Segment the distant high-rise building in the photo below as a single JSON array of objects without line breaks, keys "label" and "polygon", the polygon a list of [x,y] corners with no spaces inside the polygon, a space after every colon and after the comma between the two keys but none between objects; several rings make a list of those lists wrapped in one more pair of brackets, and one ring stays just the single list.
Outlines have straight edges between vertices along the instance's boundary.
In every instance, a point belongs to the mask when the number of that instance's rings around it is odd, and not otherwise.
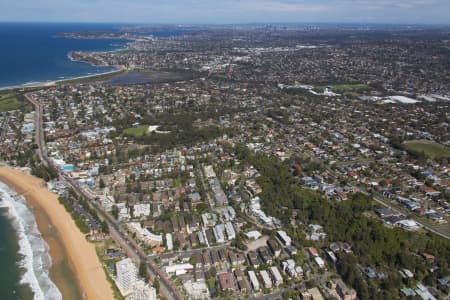
[{"label": "distant high-rise building", "polygon": [[138,278],[137,277],[138,272],[136,267],[129,257],[116,263],[117,280],[117,284],[122,294],[122,295],[126,295],[130,294],[133,290],[133,286],[136,282]]}]

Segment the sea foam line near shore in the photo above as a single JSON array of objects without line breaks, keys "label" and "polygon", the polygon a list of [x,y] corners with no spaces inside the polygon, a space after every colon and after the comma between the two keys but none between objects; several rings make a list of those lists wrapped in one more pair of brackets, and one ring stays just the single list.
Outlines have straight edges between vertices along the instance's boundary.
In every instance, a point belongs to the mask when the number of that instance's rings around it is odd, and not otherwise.
[{"label": "sea foam line near shore", "polygon": [[27,205],[24,197],[19,195],[5,184],[0,181],[0,207],[7,208],[9,217],[16,231],[21,259],[18,263],[19,267],[23,269],[24,272],[21,279],[20,284],[29,285],[34,294],[34,299],[46,299],[57,300],[62,299],[62,295],[49,276],[49,269],[51,265],[51,258],[48,252],[49,248],[38,229],[34,215]]},{"label": "sea foam line near shore", "polygon": [[[68,59],[74,62],[85,63],[91,65],[92,67],[103,68],[113,68],[113,70],[106,71],[102,72],[98,72],[90,73],[86,75],[74,76],[70,76],[66,78],[62,79],[50,80],[30,82],[13,86],[0,87],[0,91],[11,90],[16,89],[31,88],[46,87],[53,86],[57,84],[61,84],[65,82],[69,82],[75,80],[86,79],[98,77],[123,72],[126,68],[123,66],[116,65],[110,66],[106,66],[96,65],[90,62],[77,60],[72,57],[70,51],[67,55]],[[98,51],[98,53],[110,53],[124,51],[129,48],[122,48],[118,49],[109,51]]]},{"label": "sea foam line near shore", "polygon": [[57,84],[61,84],[65,82],[69,82],[75,80],[86,79],[109,75],[122,72],[125,68],[117,66],[111,66],[115,68],[114,70],[98,73],[92,73],[92,74],[73,77],[68,77],[64,79],[58,80],[51,80],[39,82],[40,81],[27,83],[20,85],[12,86],[0,87],[0,91],[12,90],[19,89],[47,87],[53,86]]}]

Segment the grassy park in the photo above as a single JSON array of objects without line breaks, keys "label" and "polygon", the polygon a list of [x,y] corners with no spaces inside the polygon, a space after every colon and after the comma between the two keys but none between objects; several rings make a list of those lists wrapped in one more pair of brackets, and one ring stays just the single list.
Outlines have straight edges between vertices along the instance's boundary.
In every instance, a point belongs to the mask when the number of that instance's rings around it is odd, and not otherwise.
[{"label": "grassy park", "polygon": [[138,137],[142,137],[148,134],[148,131],[149,125],[140,125],[142,126],[128,128],[123,131],[123,133],[125,136]]},{"label": "grassy park", "polygon": [[423,154],[427,157],[432,159],[449,158],[450,156],[450,149],[444,145],[434,142],[426,140],[415,140],[413,141],[408,141],[404,143],[404,146],[407,151],[414,154]]},{"label": "grassy park", "polygon": [[13,91],[8,91],[4,92],[0,92],[0,112],[4,112],[14,110],[20,109],[22,105],[22,103],[18,100],[17,96],[19,96]]}]

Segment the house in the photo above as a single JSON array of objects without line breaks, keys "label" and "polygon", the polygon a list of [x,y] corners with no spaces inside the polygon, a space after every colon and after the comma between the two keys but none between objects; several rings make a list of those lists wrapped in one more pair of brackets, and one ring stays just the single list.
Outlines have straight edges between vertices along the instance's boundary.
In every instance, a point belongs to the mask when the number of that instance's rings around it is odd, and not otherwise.
[{"label": "house", "polygon": [[260,232],[256,231],[250,231],[244,234],[246,235],[248,239],[252,240],[256,240],[260,238],[263,235]]},{"label": "house", "polygon": [[296,266],[295,262],[293,259],[289,259],[287,260],[282,262],[282,267],[283,271],[291,277],[294,278],[302,278],[303,276],[303,270],[300,266]]},{"label": "house", "polygon": [[325,251],[330,260],[334,263],[338,262],[337,261],[337,258],[335,254],[331,251],[327,250]]},{"label": "house", "polygon": [[222,291],[235,291],[236,287],[235,286],[234,279],[232,273],[222,273],[218,275],[218,279],[220,287],[221,287]]},{"label": "house", "polygon": [[210,254],[207,252],[206,252],[202,254],[203,262],[205,270],[210,268],[211,267],[211,263]]},{"label": "house", "polygon": [[170,233],[166,233],[166,243],[167,249],[168,251],[172,251],[173,249],[173,241],[172,234]]},{"label": "house", "polygon": [[190,264],[177,264],[175,265],[170,265],[165,267],[165,272],[169,275],[174,274],[178,276],[181,275],[185,274],[189,271],[194,269],[194,266]]},{"label": "house", "polygon": [[160,256],[161,263],[167,265],[173,264],[174,262],[178,260],[178,258],[179,258],[177,253],[168,253]]},{"label": "house", "polygon": [[314,288],[310,289],[309,289],[301,293],[301,299],[304,300],[325,300],[317,287]]},{"label": "house", "polygon": [[197,236],[196,234],[190,234],[189,237],[189,241],[191,245],[191,247],[196,247],[198,245],[198,241]]},{"label": "house", "polygon": [[319,255],[317,249],[313,247],[309,247],[307,250],[311,257],[318,257]]},{"label": "house", "polygon": [[320,269],[324,269],[325,267],[325,263],[321,257],[317,256],[318,257],[314,257],[314,260],[317,265]]},{"label": "house", "polygon": [[369,267],[367,267],[366,270],[366,274],[369,279],[373,279],[377,278],[377,274],[376,274],[375,270]]},{"label": "house", "polygon": [[428,262],[434,262],[435,260],[435,256],[431,254],[427,253],[422,253],[422,257]]},{"label": "house", "polygon": [[404,268],[399,271],[400,275],[404,278],[413,278],[414,276],[414,274],[408,269]]},{"label": "house", "polygon": [[225,229],[225,225],[223,224],[219,224],[215,226],[213,230],[215,239],[217,243],[224,243],[225,241],[225,237],[224,233]]},{"label": "house", "polygon": [[374,212],[378,213],[376,214],[382,218],[385,218],[395,216],[399,214],[397,214],[391,210],[387,208],[378,208],[374,210],[376,211]]},{"label": "house", "polygon": [[178,241],[181,249],[183,249],[186,245],[187,247],[188,242],[187,242],[184,234],[180,232],[176,232],[178,233],[175,233],[176,238]]},{"label": "house", "polygon": [[405,219],[403,220],[402,220],[395,222],[395,226],[402,228],[406,230],[413,231],[417,230],[421,228],[420,223],[419,225],[416,221],[409,219]]},{"label": "house", "polygon": [[344,282],[340,279],[338,279],[334,281],[335,287],[336,285],[336,290],[337,294],[341,297],[342,300],[356,300],[357,298],[357,294],[355,290],[347,287]]},{"label": "house", "polygon": [[297,248],[291,245],[289,247],[288,245],[285,249],[287,253],[291,256],[296,255],[298,251]]},{"label": "house", "polygon": [[246,293],[250,291],[250,286],[248,282],[244,277],[243,279],[239,279],[238,282],[238,286],[241,293]]},{"label": "house", "polygon": [[215,265],[213,266],[218,267],[220,265],[221,261],[219,256],[218,251],[215,250],[211,250],[210,253],[211,257],[211,261],[212,265]]},{"label": "house", "polygon": [[226,224],[225,222],[225,228],[228,239],[229,240],[235,239],[236,238],[236,234],[232,224],[231,222],[227,222]]},{"label": "house", "polygon": [[246,262],[245,255],[242,253],[236,253],[237,263],[240,265],[244,265]]},{"label": "house", "polygon": [[208,288],[206,283],[204,282],[200,282],[186,281],[183,285],[184,288],[190,300],[191,299],[199,300],[202,299],[210,299],[209,289]]},{"label": "house", "polygon": [[234,274],[237,280],[241,280],[246,277],[245,276],[245,275],[243,270],[239,269],[235,269],[234,272]]},{"label": "house", "polygon": [[267,242],[267,244],[272,253],[275,257],[278,257],[281,253],[281,247],[277,241],[272,239],[269,239]]},{"label": "house", "polygon": [[272,264],[272,258],[269,253],[269,249],[267,247],[263,246],[263,247],[258,248],[258,250],[257,250],[261,259],[264,264],[268,264],[268,265]]},{"label": "house", "polygon": [[193,254],[192,252],[192,257],[194,261],[194,265],[196,269],[198,269],[202,267],[203,263],[203,258],[202,253],[198,252],[194,252]]},{"label": "house", "polygon": [[259,282],[254,271],[248,271],[248,275],[250,280],[250,282],[255,292],[260,290],[260,288]]},{"label": "house", "polygon": [[254,251],[249,251],[247,255],[250,263],[255,269],[258,269],[260,264],[257,253]]},{"label": "house", "polygon": [[272,279],[274,283],[277,287],[283,284],[283,278],[281,274],[276,266],[272,266],[270,269],[271,275],[272,275]]},{"label": "house", "polygon": [[232,252],[234,251],[230,251],[228,255],[229,256],[229,260],[232,266],[235,267],[236,267],[245,263],[245,258],[243,254]]},{"label": "house", "polygon": [[268,272],[266,270],[262,270],[261,272],[260,270],[260,275],[262,279],[264,287],[264,288],[268,289],[272,288],[272,281],[270,277]]},{"label": "house", "polygon": [[277,237],[284,246],[288,246],[291,245],[292,241],[290,237],[289,237],[285,231],[280,230],[276,232],[276,235]]}]

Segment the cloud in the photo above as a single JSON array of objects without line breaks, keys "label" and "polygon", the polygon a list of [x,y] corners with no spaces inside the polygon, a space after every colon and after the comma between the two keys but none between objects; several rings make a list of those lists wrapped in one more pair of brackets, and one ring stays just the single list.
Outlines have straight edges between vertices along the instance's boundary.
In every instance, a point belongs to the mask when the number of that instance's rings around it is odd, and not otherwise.
[{"label": "cloud", "polygon": [[317,12],[324,11],[329,9],[329,7],[325,5],[316,4],[312,3],[296,3],[288,1],[260,1],[249,3],[244,1],[239,5],[243,9],[254,11],[260,11],[276,13],[282,12],[283,13],[306,12]]},{"label": "cloud", "polygon": [[354,22],[369,21],[399,23],[417,22],[424,23],[449,23],[450,9],[450,2],[446,0],[224,0],[220,1],[204,0],[13,0],[0,0],[0,21],[80,21],[87,22],[92,21],[115,22],[180,23],[209,23],[282,22]]}]

